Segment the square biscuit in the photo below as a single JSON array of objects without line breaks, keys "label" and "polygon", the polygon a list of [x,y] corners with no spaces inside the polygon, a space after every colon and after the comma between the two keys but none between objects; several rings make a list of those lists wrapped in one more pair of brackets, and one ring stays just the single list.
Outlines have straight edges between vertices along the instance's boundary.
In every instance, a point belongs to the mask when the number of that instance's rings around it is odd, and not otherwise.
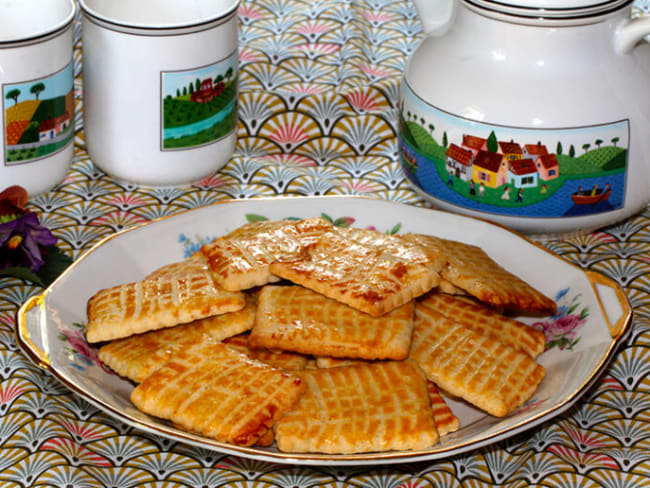
[{"label": "square biscuit", "polygon": [[268,435],[268,431],[276,422],[297,400],[303,389],[302,381],[297,377],[250,358],[221,343],[204,341],[195,343],[173,355],[171,359],[148,377],[131,392],[131,400],[137,408],[148,414],[167,419],[186,430],[225,442],[243,446],[253,445]]},{"label": "square biscuit", "polygon": [[416,318],[410,358],[417,363],[431,381],[444,390],[467,401],[494,416],[503,417],[521,405],[532,396],[545,375],[545,370],[528,355],[513,349],[487,336],[484,336],[457,324],[454,320],[446,317],[424,302],[416,304]]},{"label": "square biscuit", "polygon": [[87,342],[101,342],[173,326],[216,315],[239,310],[245,306],[245,295],[240,292],[228,292],[216,286],[209,272],[204,270],[191,270],[187,272],[168,277],[125,284],[99,291],[89,299],[87,306],[88,319],[86,333]]},{"label": "square biscuit", "polygon": [[207,261],[217,283],[227,290],[241,290],[279,281],[269,270],[269,265],[273,262],[294,258],[302,251],[303,247],[311,242],[322,233],[331,229],[332,225],[323,218],[313,218],[299,221],[284,220],[280,221],[263,221],[247,224],[203,246],[200,251]]},{"label": "square biscuit", "polygon": [[440,272],[446,262],[446,258],[439,250],[431,248],[426,248],[414,242],[408,241],[397,235],[390,235],[371,229],[349,228],[337,228],[337,231],[344,236],[366,246],[380,249],[399,258],[409,262],[423,264],[436,274]]},{"label": "square biscuit", "polygon": [[489,336],[515,349],[525,353],[534,359],[545,350],[545,337],[544,333],[512,318],[503,315],[486,306],[472,299],[433,292],[430,292],[419,299],[421,303],[449,318],[454,320],[454,322],[480,334]]},{"label": "square biscuit", "polygon": [[178,277],[182,277],[185,275],[199,272],[206,272],[210,270],[204,258],[200,254],[196,254],[191,257],[183,261],[176,262],[167,264],[155,270],[145,277],[145,280],[168,279]]},{"label": "square biscuit", "polygon": [[250,334],[240,334],[223,340],[224,344],[252,358],[263,362],[277,368],[292,371],[304,370],[308,363],[309,357],[302,354],[280,350],[273,350],[251,347],[249,340]]},{"label": "square biscuit", "polygon": [[327,232],[306,248],[299,258],[272,263],[270,269],[272,273],[357,309],[375,317],[383,315],[405,304],[436,286],[439,281],[438,273],[421,263],[411,262],[386,251],[379,247],[366,246],[346,237],[338,232]]},{"label": "square biscuit", "polygon": [[430,408],[425,379],[421,371],[409,361],[387,361],[327,369],[305,370],[299,374],[306,385],[306,390],[292,409],[279,420],[276,426],[276,440],[278,449],[285,452],[316,452],[348,454],[353,453],[427,448],[437,443],[439,438]]},{"label": "square biscuit", "polygon": [[258,299],[258,306],[255,323],[250,335],[249,342],[252,347],[293,351],[305,354],[316,354],[337,357],[373,359],[405,359],[409,353],[414,317],[414,302],[410,301],[381,317],[374,317],[308,289],[298,286],[276,286],[268,285],[261,290]]},{"label": "square biscuit", "polygon": [[459,242],[421,234],[404,234],[403,238],[408,241],[438,252],[446,256],[446,263],[440,272],[441,278],[491,306],[513,310],[545,314],[552,314],[556,309],[555,302],[519,278],[502,267],[492,259],[479,247]]},{"label": "square biscuit", "polygon": [[118,374],[139,383],[170,359],[174,353],[197,341],[204,339],[223,340],[251,329],[255,320],[255,302],[249,298],[245,307],[241,310],[194,321],[189,323],[136,335],[112,341],[100,348],[98,354],[100,360]]}]

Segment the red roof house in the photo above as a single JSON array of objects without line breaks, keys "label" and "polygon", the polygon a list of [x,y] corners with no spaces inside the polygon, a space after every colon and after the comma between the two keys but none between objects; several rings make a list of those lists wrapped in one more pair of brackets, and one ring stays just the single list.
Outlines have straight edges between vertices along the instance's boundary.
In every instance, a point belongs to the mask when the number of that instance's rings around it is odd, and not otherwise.
[{"label": "red roof house", "polygon": [[535,162],[536,168],[540,178],[545,181],[547,181],[558,177],[559,173],[559,164],[557,158],[555,154],[547,154],[545,155],[541,155],[537,158]]}]

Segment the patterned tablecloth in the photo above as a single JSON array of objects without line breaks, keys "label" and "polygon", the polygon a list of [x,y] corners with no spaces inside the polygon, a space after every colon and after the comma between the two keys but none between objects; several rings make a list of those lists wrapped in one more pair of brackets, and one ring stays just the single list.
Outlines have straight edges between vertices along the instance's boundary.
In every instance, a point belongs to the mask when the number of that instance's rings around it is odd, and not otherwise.
[{"label": "patterned tablecloth", "polygon": [[[624,287],[635,309],[633,332],[599,382],[567,413],[509,440],[476,451],[435,462],[379,467],[348,468],[283,466],[226,455],[168,441],[121,424],[65,389],[46,373],[34,366],[17,348],[13,333],[16,310],[25,300],[43,290],[18,279],[0,278],[0,487],[27,486],[220,486],[263,487],[279,486],[463,487],[493,486],[596,487],[650,487],[650,213],[646,211],[621,223],[586,235],[547,241],[545,246],[580,266],[603,272]],[[227,199],[289,194],[306,195],[368,195],[418,205],[424,204],[405,182],[396,153],[396,107],[400,75],[422,32],[413,5],[402,0],[247,0],[240,7],[240,117],[237,152],[224,169],[188,187],[148,188],[115,181],[94,166],[84,149],[81,77],[77,77],[76,159],[68,175],[53,191],[33,198],[28,205],[58,237],[60,248],[75,257],[105,236],[138,223]],[[75,69],[81,70],[81,47],[75,53]]]}]

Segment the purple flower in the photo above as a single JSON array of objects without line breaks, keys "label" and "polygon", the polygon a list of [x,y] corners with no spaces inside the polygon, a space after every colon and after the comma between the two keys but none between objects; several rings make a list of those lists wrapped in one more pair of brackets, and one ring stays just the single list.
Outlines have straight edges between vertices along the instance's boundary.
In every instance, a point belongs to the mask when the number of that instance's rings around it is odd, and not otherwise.
[{"label": "purple flower", "polygon": [[57,239],[48,229],[40,225],[36,213],[29,212],[0,224],[0,269],[16,266],[24,266],[33,271],[40,269],[44,262],[40,246],[47,247],[52,246],[56,243]]}]

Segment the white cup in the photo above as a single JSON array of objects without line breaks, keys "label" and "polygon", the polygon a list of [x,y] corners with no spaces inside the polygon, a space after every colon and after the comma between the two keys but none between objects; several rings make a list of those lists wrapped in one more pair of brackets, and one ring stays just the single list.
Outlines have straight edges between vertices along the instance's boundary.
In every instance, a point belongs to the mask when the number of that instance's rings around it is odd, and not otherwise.
[{"label": "white cup", "polygon": [[115,178],[145,185],[165,185],[189,183],[219,170],[232,155],[236,142],[238,50],[237,14],[238,0],[81,0],[83,36],[84,128],[88,153],[95,164]]},{"label": "white cup", "polygon": [[47,191],[63,179],[69,168],[73,156],[74,124],[73,55],[73,22],[76,8],[73,0],[0,0],[0,130],[0,189],[15,184],[21,185],[32,195]]}]

